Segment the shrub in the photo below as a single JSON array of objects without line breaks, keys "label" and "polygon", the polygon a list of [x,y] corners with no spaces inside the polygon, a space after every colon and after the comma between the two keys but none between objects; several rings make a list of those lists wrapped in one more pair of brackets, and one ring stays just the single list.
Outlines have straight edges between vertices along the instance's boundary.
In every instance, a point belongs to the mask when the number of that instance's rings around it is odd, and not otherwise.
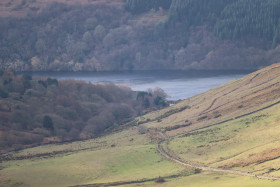
[{"label": "shrub", "polygon": [[200,117],[196,120],[199,121],[203,120],[207,118],[207,116],[204,116]]},{"label": "shrub", "polygon": [[120,121],[130,118],[133,114],[132,108],[125,104],[117,104],[119,105],[114,105],[112,108],[112,114],[113,114],[115,119],[118,121]]},{"label": "shrub", "polygon": [[54,130],[54,127],[53,122],[51,117],[46,115],[45,117],[44,115],[43,123],[43,127],[52,131]]},{"label": "shrub", "polygon": [[16,138],[17,137],[16,139],[18,143],[27,144],[39,143],[40,142],[43,140],[43,137],[40,135],[29,133],[18,133],[20,134],[15,134]]},{"label": "shrub", "polygon": [[13,143],[12,148],[16,151],[23,149],[25,147],[21,144],[14,144]]},{"label": "shrub", "polygon": [[157,116],[157,120],[159,120],[167,117],[173,114],[178,113],[190,108],[188,105],[186,106],[185,106],[181,108],[176,108],[168,110],[167,112],[158,117]]},{"label": "shrub", "polygon": [[143,91],[139,91],[137,94],[137,100],[142,99],[147,95],[148,95],[148,92]]},{"label": "shrub", "polygon": [[242,105],[238,106],[239,109],[244,107],[242,106],[244,105]]},{"label": "shrub", "polygon": [[30,80],[23,80],[23,85],[24,89],[30,89],[32,86]]},{"label": "shrub", "polygon": [[149,108],[150,106],[150,102],[148,98],[145,98],[144,101],[144,106],[145,108]]},{"label": "shrub", "polygon": [[47,88],[47,83],[46,82],[42,80],[38,80],[38,83],[42,85],[43,87]]},{"label": "shrub", "polygon": [[154,103],[158,106],[164,106],[165,105],[165,101],[161,98],[163,97],[157,96],[156,97],[154,100]]},{"label": "shrub", "polygon": [[7,98],[9,95],[8,91],[5,90],[0,88],[0,97],[5,98]]},{"label": "shrub", "polygon": [[66,130],[62,129],[57,129],[55,132],[56,136],[57,136],[63,140],[65,140],[67,138],[68,134]]},{"label": "shrub", "polygon": [[157,183],[161,183],[165,182],[165,179],[159,176],[155,181]]},{"label": "shrub", "polygon": [[10,84],[13,80],[12,78],[7,78],[9,79],[5,79],[3,82],[4,85],[6,85]]},{"label": "shrub", "polygon": [[78,116],[76,111],[71,107],[69,107],[57,106],[56,109],[56,113],[60,116],[64,118],[64,119],[71,120],[75,121],[78,120],[79,116]]},{"label": "shrub", "polygon": [[50,132],[48,130],[40,128],[35,128],[32,132],[32,133],[44,136],[44,137],[48,137],[51,136]]},{"label": "shrub", "polygon": [[56,79],[49,78],[47,79],[47,83],[49,86],[53,85],[54,86],[58,86],[58,80]]},{"label": "shrub", "polygon": [[218,115],[214,116],[214,118],[218,118],[222,116],[221,114],[216,114]]},{"label": "shrub", "polygon": [[147,132],[147,128],[143,126],[139,126],[138,129],[138,133],[143,134],[145,134]]},{"label": "shrub", "polygon": [[165,127],[165,131],[170,131],[185,127],[189,126],[193,123],[186,123],[188,124],[177,125],[173,126]]},{"label": "shrub", "polygon": [[27,74],[24,74],[22,77],[23,80],[32,80],[32,76]]},{"label": "shrub", "polygon": [[198,168],[197,167],[194,171],[195,174],[198,174],[202,172],[202,170]]}]

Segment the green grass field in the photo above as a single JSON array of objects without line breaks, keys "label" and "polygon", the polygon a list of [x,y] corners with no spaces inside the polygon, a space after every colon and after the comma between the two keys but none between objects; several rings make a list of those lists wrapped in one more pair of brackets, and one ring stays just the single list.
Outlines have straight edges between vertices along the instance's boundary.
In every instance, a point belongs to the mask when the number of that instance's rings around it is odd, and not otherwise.
[{"label": "green grass field", "polygon": [[158,184],[154,182],[145,183],[141,185],[133,185],[136,186],[151,186],[172,187],[187,187],[185,186],[192,187],[240,187],[262,187],[266,186],[271,187],[278,187],[280,184],[280,182],[278,181],[261,180],[249,177],[240,176],[223,174],[219,173],[209,173],[205,172],[205,173],[191,175],[186,177],[179,177],[175,179],[170,180],[166,180],[166,181],[167,182]]},{"label": "green grass field", "polygon": [[[76,185],[109,183],[138,181],[138,183],[119,185],[123,186],[189,186],[226,187],[230,186],[247,187],[280,186],[280,180],[275,181],[226,173],[205,171],[195,173],[195,169],[183,167],[164,158],[156,151],[157,141],[161,139],[159,131],[167,134],[170,138],[169,142],[164,142],[164,149],[168,150],[185,161],[200,166],[207,166],[249,171],[256,175],[280,177],[280,109],[279,66],[276,64],[237,80],[218,87],[196,96],[180,102],[174,106],[150,113],[137,119],[140,127],[133,127],[125,128],[121,131],[98,138],[89,140],[57,145],[46,145],[28,149],[15,153],[0,163],[0,186],[72,186]],[[159,175],[165,179],[165,183],[156,183],[155,180]],[[138,131],[142,128],[146,129],[145,133]]]},{"label": "green grass field", "polygon": [[[56,154],[52,157],[41,157],[22,160],[8,161],[1,163],[0,177],[1,181],[0,185],[7,186],[12,185],[17,183],[28,186],[67,186],[80,184],[101,183],[136,180],[154,178],[158,176],[167,176],[176,174],[183,171],[184,169],[162,158],[156,151],[155,144],[151,142],[143,135],[139,135],[136,130],[131,129],[113,135],[100,138],[93,140],[62,145],[49,145],[25,150],[16,154],[15,156],[20,156],[28,154],[35,156],[39,153],[46,152],[52,153],[59,150],[72,150],[76,152]],[[87,150],[82,150],[86,148],[90,148]]]},{"label": "green grass field", "polygon": [[[269,165],[265,163],[254,165],[257,162],[265,161],[280,156],[280,151],[279,146],[280,140],[279,136],[280,126],[280,107],[278,105],[264,111],[239,119],[219,125],[200,130],[195,134],[183,135],[176,137],[169,143],[168,147],[183,159],[192,161],[204,165],[208,165],[218,167],[236,167],[242,170],[251,171],[258,171],[259,173],[261,168],[263,173],[270,169],[275,167],[277,165]],[[267,165],[263,169],[262,165]]]}]

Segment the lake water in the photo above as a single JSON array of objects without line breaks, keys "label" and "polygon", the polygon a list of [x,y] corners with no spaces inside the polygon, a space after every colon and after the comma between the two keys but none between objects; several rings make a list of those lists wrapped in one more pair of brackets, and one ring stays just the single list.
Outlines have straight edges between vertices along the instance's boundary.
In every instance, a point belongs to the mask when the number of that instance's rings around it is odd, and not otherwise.
[{"label": "lake water", "polygon": [[138,71],[134,72],[79,72],[75,73],[63,72],[57,72],[31,73],[35,75],[50,77],[54,77],[58,79],[70,79],[83,80],[89,82],[108,82],[122,85],[126,85],[132,88],[132,90],[139,91],[145,91],[149,88],[161,87],[169,96],[167,100],[174,100],[185,99],[195,95],[206,91],[212,88],[230,81],[241,77],[251,72],[249,71]]}]

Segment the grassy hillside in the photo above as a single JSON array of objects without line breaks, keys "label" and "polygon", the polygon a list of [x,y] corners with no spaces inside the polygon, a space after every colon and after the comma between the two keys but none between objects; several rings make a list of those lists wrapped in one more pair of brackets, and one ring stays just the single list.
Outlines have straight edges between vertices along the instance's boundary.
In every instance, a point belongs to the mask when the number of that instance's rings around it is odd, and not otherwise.
[{"label": "grassy hillside", "polygon": [[[243,176],[238,174],[208,171],[203,171],[173,163],[160,155],[157,150],[157,143],[162,141],[162,147],[173,157],[196,166],[208,166],[214,168],[223,168],[249,172],[253,175],[280,177],[279,168],[280,147],[279,149],[280,111],[279,93],[280,89],[279,82],[280,64],[275,64],[244,77],[185,100],[171,107],[160,110],[135,119],[138,125],[133,127],[127,127],[120,131],[100,138],[89,140],[57,145],[47,145],[24,150],[13,154],[1,157],[0,184],[4,186],[38,186],[43,184],[47,186],[73,186],[77,185],[90,186],[110,185],[133,186],[186,186],[236,186],[280,186],[280,180],[259,179],[255,177]],[[165,182],[161,183],[157,182],[159,176],[163,177]]]},{"label": "grassy hillside", "polygon": [[[182,101],[176,105],[158,112],[151,113],[142,117],[142,120],[151,120],[152,122],[146,124],[147,127],[153,127],[162,128],[176,126],[174,125],[192,124],[179,130],[175,129],[167,133],[173,135],[182,132],[182,130],[186,132],[191,130],[213,125],[225,121],[231,120],[234,118],[240,118],[245,114],[256,111],[273,104],[279,102],[279,64],[275,64],[248,75],[239,79],[210,90],[206,92]],[[169,115],[173,113],[176,114]]]},{"label": "grassy hillside", "polygon": [[179,157],[186,162],[193,163],[199,166],[209,166],[221,168],[227,168],[248,171],[256,175],[279,176],[279,138],[278,133],[280,117],[280,99],[279,95],[280,89],[279,80],[280,64],[275,64],[237,80],[233,81],[204,93],[188,99],[173,107],[173,111],[177,110],[187,105],[190,106],[186,109],[164,118],[161,118],[171,109],[167,109],[146,115],[144,120],[149,118],[152,122],[147,123],[143,125],[147,128],[159,128],[172,138],[165,146],[166,150]]},{"label": "grassy hillside", "polygon": [[[157,154],[154,143],[144,134],[139,134],[137,129],[131,129],[108,136],[82,142],[76,142],[69,144],[43,146],[31,149],[25,150],[16,154],[11,157],[10,161],[5,160],[1,164],[1,175],[0,185],[9,186],[15,184],[20,184],[28,186],[66,186],[82,184],[100,183],[104,183],[120,181],[126,181],[148,179],[152,180],[160,175],[166,177],[174,175],[182,175],[187,172],[183,172],[184,168],[180,168],[166,160]],[[17,160],[22,157],[24,160]]]}]

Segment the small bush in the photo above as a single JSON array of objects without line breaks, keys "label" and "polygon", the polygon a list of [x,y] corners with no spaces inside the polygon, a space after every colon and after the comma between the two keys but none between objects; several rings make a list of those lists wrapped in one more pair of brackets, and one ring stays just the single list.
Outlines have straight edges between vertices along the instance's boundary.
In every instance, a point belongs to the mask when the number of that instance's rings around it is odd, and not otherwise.
[{"label": "small bush", "polygon": [[189,106],[185,106],[181,108],[178,108],[172,109],[161,115],[162,116],[157,117],[157,120],[160,120],[176,113],[178,113],[190,108]]},{"label": "small bush", "polygon": [[164,107],[169,105],[168,104],[165,100],[163,100],[165,99],[160,96],[156,96],[156,98],[154,100],[155,105]]},{"label": "small bush", "polygon": [[41,84],[43,87],[47,88],[47,83],[46,82],[42,80],[38,80],[38,84]]},{"label": "small bush", "polygon": [[221,114],[217,114],[214,118],[218,118],[222,116]]},{"label": "small bush", "polygon": [[43,123],[43,127],[45,128],[53,131],[54,129],[53,122],[50,116],[44,116]]},{"label": "small bush", "polygon": [[147,132],[147,128],[143,127],[144,126],[139,126],[138,128],[138,132],[141,134],[145,134]]},{"label": "small bush", "polygon": [[192,123],[186,123],[188,124],[177,125],[173,126],[165,127],[165,131],[170,131],[181,128],[186,127],[192,125]]},{"label": "small bush", "polygon": [[165,182],[165,179],[159,176],[155,181],[157,183],[161,183]]},{"label": "small bush", "polygon": [[202,172],[202,170],[197,168],[194,170],[195,175],[196,174],[198,174]]},{"label": "small bush", "polygon": [[196,120],[199,121],[203,120],[207,118],[207,116],[204,116],[200,117]]},{"label": "small bush", "polygon": [[144,101],[144,106],[145,108],[149,108],[150,106],[150,102],[148,98],[145,98]]},{"label": "small bush", "polygon": [[58,80],[56,79],[49,78],[47,80],[47,84],[50,86],[54,85],[52,86],[58,86]]},{"label": "small bush", "polygon": [[12,148],[16,151],[23,149],[25,147],[21,144],[14,144],[13,143]]},{"label": "small bush", "polygon": [[5,90],[0,88],[0,97],[5,98],[7,98],[9,95],[8,91]]},{"label": "small bush", "polygon": [[30,80],[23,80],[23,85],[24,89],[28,89],[32,88],[32,86]]},{"label": "small bush", "polygon": [[143,91],[139,91],[137,94],[137,99],[138,101],[141,97],[142,100],[147,94],[148,96],[148,92]]},{"label": "small bush", "polygon": [[23,80],[32,80],[32,76],[28,75],[29,74],[24,74],[22,77]]}]

